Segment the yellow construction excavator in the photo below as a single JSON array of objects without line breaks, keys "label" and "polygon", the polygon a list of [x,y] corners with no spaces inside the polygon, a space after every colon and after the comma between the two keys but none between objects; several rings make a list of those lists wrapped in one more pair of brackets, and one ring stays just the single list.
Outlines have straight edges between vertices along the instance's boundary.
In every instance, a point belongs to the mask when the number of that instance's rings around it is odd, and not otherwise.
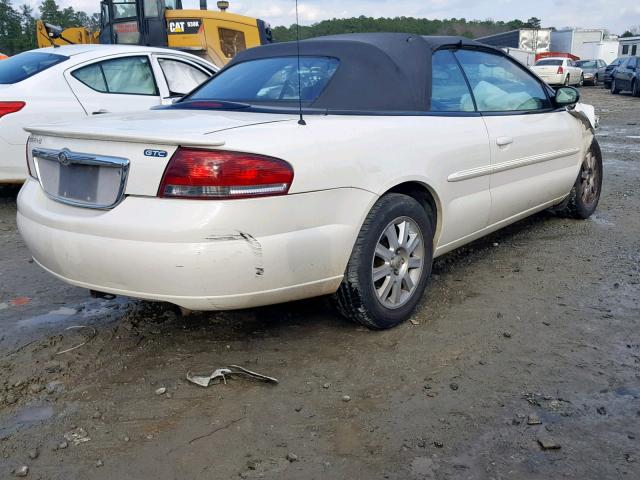
[{"label": "yellow construction excavator", "polygon": [[42,48],[54,45],[83,44],[128,44],[165,47],[189,51],[209,60],[221,68],[241,50],[272,42],[271,26],[261,20],[228,12],[229,1],[217,1],[218,11],[207,10],[207,0],[200,0],[200,10],[182,10],[182,0],[102,0],[100,13],[101,27],[98,32],[91,32],[82,27],[73,27],[65,29],[39,21],[36,26],[38,46]]}]

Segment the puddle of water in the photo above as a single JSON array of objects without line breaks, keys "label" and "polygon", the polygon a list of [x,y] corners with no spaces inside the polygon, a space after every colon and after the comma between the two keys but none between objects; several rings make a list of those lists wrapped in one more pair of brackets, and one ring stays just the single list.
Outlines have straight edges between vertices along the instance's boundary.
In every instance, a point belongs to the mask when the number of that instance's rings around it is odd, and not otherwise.
[{"label": "puddle of water", "polygon": [[614,393],[618,396],[630,396],[634,398],[640,398],[640,389],[638,388],[620,387],[616,389],[615,388]]},{"label": "puddle of water", "polygon": [[61,322],[78,313],[77,309],[66,307],[62,307],[58,309],[48,312],[48,313],[25,319],[18,321],[17,325],[21,327],[32,327],[47,324]]},{"label": "puddle of water", "polygon": [[24,408],[11,418],[3,422],[3,426],[0,429],[0,438],[6,438],[19,430],[20,428],[43,422],[52,418],[54,414],[53,407],[49,406],[38,406],[34,407],[28,407]]},{"label": "puddle of water", "polygon": [[590,217],[590,221],[599,225],[612,226],[616,225],[603,217],[595,216],[595,215]]}]

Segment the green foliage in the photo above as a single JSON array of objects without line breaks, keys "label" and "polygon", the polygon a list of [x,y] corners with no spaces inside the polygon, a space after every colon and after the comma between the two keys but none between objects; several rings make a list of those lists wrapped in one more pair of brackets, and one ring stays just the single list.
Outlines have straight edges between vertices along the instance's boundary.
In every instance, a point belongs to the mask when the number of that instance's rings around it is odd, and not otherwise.
[{"label": "green foliage", "polygon": [[[412,33],[422,35],[458,35],[473,38],[523,28],[526,23],[520,20],[513,20],[508,22],[488,20],[470,20],[453,18],[444,20],[408,17],[382,18],[376,18],[361,16],[352,18],[326,20],[309,26],[300,26],[300,38],[304,39],[319,36],[346,33],[377,32],[391,32]],[[296,40],[296,26],[292,25],[288,27],[280,26],[273,29],[274,39],[279,42]]]},{"label": "green foliage", "polygon": [[528,28],[538,29],[541,28],[541,21],[539,18],[535,17],[530,17],[525,24],[525,27]]},{"label": "green foliage", "polygon": [[24,5],[17,10],[12,7],[11,0],[0,0],[0,52],[5,54],[10,55],[35,47],[35,21],[33,17],[31,7]]}]

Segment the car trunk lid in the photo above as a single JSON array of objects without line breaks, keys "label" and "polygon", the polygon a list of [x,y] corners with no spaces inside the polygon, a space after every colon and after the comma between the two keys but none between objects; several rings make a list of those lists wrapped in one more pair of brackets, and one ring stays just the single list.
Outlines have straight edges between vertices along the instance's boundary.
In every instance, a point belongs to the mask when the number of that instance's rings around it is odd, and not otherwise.
[{"label": "car trunk lid", "polygon": [[158,143],[167,145],[218,146],[224,144],[217,140],[213,140],[207,136],[225,130],[261,124],[286,121],[294,119],[291,115],[254,113],[255,112],[176,110],[158,110],[127,114],[107,115],[92,118],[89,122],[85,121],[43,126],[33,126],[25,128],[29,133],[54,137],[149,144]]},{"label": "car trunk lid", "polygon": [[49,197],[60,202],[80,207],[106,209],[113,208],[127,195],[156,196],[161,179],[169,160],[180,145],[201,148],[218,148],[224,145],[224,136],[214,134],[227,130],[296,119],[290,115],[280,115],[234,112],[209,112],[172,110],[125,115],[106,116],[89,121],[51,126],[28,127],[29,136],[30,167],[33,173],[37,173],[40,184]]}]

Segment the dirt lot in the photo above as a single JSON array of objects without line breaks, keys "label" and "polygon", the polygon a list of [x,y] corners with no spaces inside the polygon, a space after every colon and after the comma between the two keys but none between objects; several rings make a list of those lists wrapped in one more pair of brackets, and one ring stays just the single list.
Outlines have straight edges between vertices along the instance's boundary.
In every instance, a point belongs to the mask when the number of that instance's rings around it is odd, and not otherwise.
[{"label": "dirt lot", "polygon": [[[412,322],[387,332],[370,332],[340,320],[319,300],[239,312],[178,316],[172,307],[125,299],[109,301],[89,298],[86,291],[62,284],[33,265],[15,227],[15,191],[4,190],[0,205],[0,478],[10,478],[14,469],[28,465],[28,479],[222,479],[245,478],[290,479],[433,479],[568,478],[579,479],[640,478],[640,99],[585,87],[582,96],[597,107],[602,126],[599,137],[605,157],[604,193],[597,215],[588,221],[568,221],[543,213],[436,261],[433,282]],[[236,363],[281,379],[277,387],[238,379],[204,389],[185,382],[187,371],[207,371]],[[66,353],[60,353],[86,340],[87,344]]]}]

